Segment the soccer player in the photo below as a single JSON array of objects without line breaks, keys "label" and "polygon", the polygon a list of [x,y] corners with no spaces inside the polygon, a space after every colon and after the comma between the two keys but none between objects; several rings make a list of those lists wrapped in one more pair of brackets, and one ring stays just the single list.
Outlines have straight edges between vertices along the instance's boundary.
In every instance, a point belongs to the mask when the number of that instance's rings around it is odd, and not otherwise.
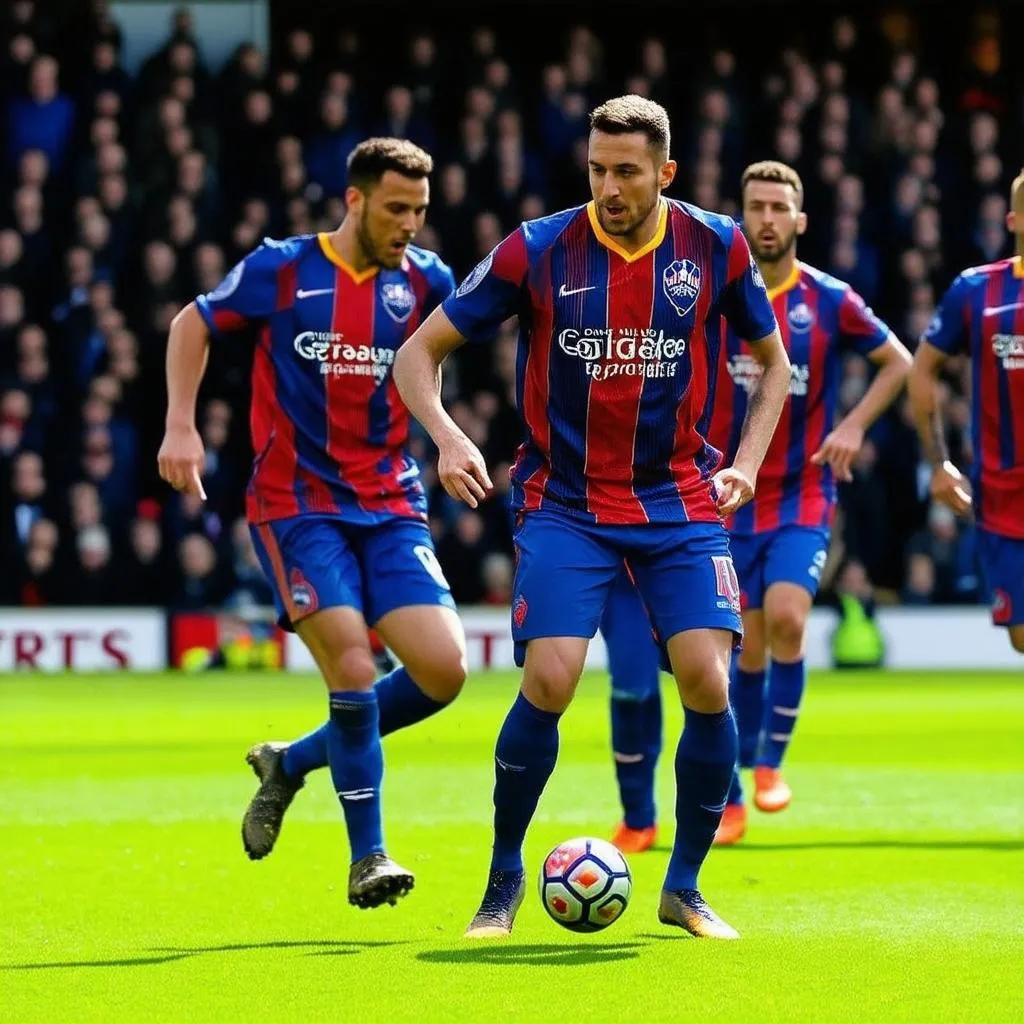
[{"label": "soccer player", "polygon": [[[738,592],[722,518],[752,496],[758,470],[785,397],[789,368],[770,304],[744,238],[732,220],[661,196],[676,174],[669,156],[669,119],[663,107],[639,96],[612,99],[590,114],[589,165],[592,202],[520,225],[492,251],[412,336],[396,357],[395,378],[404,400],[439,446],[438,476],[448,493],[475,507],[491,485],[480,452],[445,412],[439,397],[440,365],[455,348],[518,313],[520,326],[517,393],[526,435],[512,471],[517,564],[511,628],[524,681],[497,739],[493,854],[486,892],[466,935],[484,937],[509,934],[526,889],[521,845],[557,756],[559,719],[570,702],[613,584],[627,562],[669,654],[685,711],[685,726],[676,754],[676,836],[659,907],[660,921],[702,936],[736,938],[736,932],[707,907],[696,882],[722,813],[736,754],[736,731],[727,695],[729,654],[740,630]],[[756,342],[753,350],[764,368],[733,466],[715,472],[721,457],[703,440],[712,408],[720,315]]]},{"label": "soccer player", "polygon": [[[349,156],[345,217],[336,231],[265,242],[234,267],[217,288],[188,305],[172,322],[167,357],[169,409],[159,461],[161,476],[181,492],[202,494],[203,446],[194,424],[196,398],[211,339],[252,327],[256,335],[251,424],[256,455],[247,492],[247,514],[257,552],[274,590],[283,627],[296,631],[310,650],[329,690],[329,717],[324,727],[292,744],[260,744],[248,756],[262,784],[243,821],[243,843],[254,860],[271,851],[285,811],[308,770],[328,764],[346,822],[351,850],[348,901],[363,908],[394,902],[413,887],[414,877],[385,854],[381,813],[382,735],[432,715],[456,697],[466,676],[464,638],[451,595],[434,553],[418,467],[405,450],[409,416],[391,379],[395,353],[415,327],[455,286],[451,270],[433,254],[409,245],[426,218],[432,157],[406,140],[366,139]],[[367,622],[405,666],[377,681]]]},{"label": "soccer player", "polygon": [[[847,284],[796,259],[796,238],[806,230],[802,183],[794,169],[773,160],[750,164],[741,178],[743,228],[766,285],[791,363],[788,399],[762,465],[756,497],[731,518],[730,545],[742,592],[744,642],[732,670],[731,695],[739,732],[739,766],[754,769],[756,807],[767,812],[782,811],[792,795],[779,770],[795,727],[806,680],[804,650],[807,620],[826,559],[836,502],[836,480],[852,480],[851,467],[869,427],[891,405],[903,387],[911,363],[908,351]],[[710,439],[729,457],[741,442],[741,430],[760,369],[742,332],[723,324],[724,338]],[[858,403],[836,424],[838,396],[844,353],[863,355],[879,369]],[[747,817],[737,769],[716,843],[737,842],[745,834]]]},{"label": "soccer player", "polygon": [[[980,559],[992,596],[992,623],[1007,629],[1013,650],[1024,654],[1024,170],[1012,182],[1007,225],[1016,238],[1016,256],[965,270],[954,280],[942,300],[917,349],[910,380],[910,396],[924,455],[932,463],[931,496],[963,517],[973,510],[979,529]],[[964,350],[970,354],[973,456],[970,483],[949,459],[940,409],[935,394],[935,382],[947,358]]]},{"label": "soccer player", "polygon": [[650,849],[657,840],[655,793],[655,773],[662,746],[662,704],[660,690],[660,653],[652,632],[651,618],[629,574],[624,569],[616,579],[601,620],[600,630],[606,645],[611,684],[611,733],[614,764],[623,816],[611,840],[624,853],[639,853]]}]

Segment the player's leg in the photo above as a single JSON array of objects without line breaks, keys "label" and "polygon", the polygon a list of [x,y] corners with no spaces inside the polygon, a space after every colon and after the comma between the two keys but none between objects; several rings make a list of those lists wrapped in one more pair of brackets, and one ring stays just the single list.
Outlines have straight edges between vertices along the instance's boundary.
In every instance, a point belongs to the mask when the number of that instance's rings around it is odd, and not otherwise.
[{"label": "player's leg", "polygon": [[[464,635],[448,586],[434,554],[428,527],[418,520],[397,519],[378,527],[352,532],[366,604],[366,618],[376,626],[368,638],[373,652],[373,633],[378,633],[403,662],[377,681],[374,688],[379,710],[379,724],[381,737],[429,717],[444,708],[459,692],[466,676]],[[309,772],[327,766],[328,723],[289,744],[261,744],[255,751],[268,747],[283,751],[283,768],[291,779],[301,782]],[[380,666],[379,655],[374,651],[375,665]]]},{"label": "player's leg", "polygon": [[735,938],[738,934],[708,907],[698,889],[698,875],[722,818],[738,753],[738,736],[728,695],[730,652],[741,631],[739,589],[724,529],[715,524],[688,524],[684,529],[658,531],[662,536],[631,560],[641,592],[661,636],[667,637],[667,647],[684,712],[684,728],[676,750],[676,834],[660,902],[659,919],[701,937]]},{"label": "player's leg", "polygon": [[[329,718],[325,734],[327,757],[348,830],[353,863],[349,881],[349,900],[363,907],[394,901],[412,888],[413,878],[384,854],[379,790],[383,773],[378,707],[373,687],[376,672],[363,615],[358,563],[339,522],[327,519],[301,518],[260,525],[252,530],[255,547],[274,590],[275,602],[285,624],[296,630],[309,649],[328,688]],[[262,782],[243,819],[243,842],[251,858],[259,859],[273,848],[285,811],[303,781],[288,772],[286,750],[281,746],[264,744],[250,751],[249,759]]]},{"label": "player's leg", "polygon": [[792,792],[781,776],[781,765],[796,726],[807,677],[804,653],[807,622],[827,555],[829,538],[825,531],[800,527],[788,527],[774,536],[766,557],[764,575],[766,586],[764,604],[765,630],[770,659],[765,710],[762,726],[762,742],[755,768],[755,804],[761,811],[782,811],[791,802]]},{"label": "player's leg", "polygon": [[365,620],[355,607],[337,607],[321,610],[296,624],[297,632],[310,650],[329,688],[329,719],[327,733],[327,754],[332,781],[344,813],[350,841],[352,863],[349,880],[349,902],[364,908],[394,903],[413,888],[413,875],[393,862],[385,853],[380,795],[383,776],[383,756],[379,726],[379,709],[374,688],[376,668],[368,638]]},{"label": "player's leg", "polygon": [[763,611],[758,607],[744,609],[742,614],[743,634],[742,649],[733,656],[730,669],[730,701],[737,723],[739,757],[733,771],[725,810],[714,840],[714,845],[732,845],[740,841],[746,833],[748,818],[740,772],[743,768],[753,768],[760,741],[765,695],[765,670],[766,656]]},{"label": "player's leg", "polygon": [[715,845],[730,845],[742,840],[747,826],[747,812],[744,800],[740,769],[752,768],[760,742],[765,696],[765,672],[766,654],[762,612],[764,555],[768,538],[762,533],[730,536],[730,548],[741,593],[743,632],[742,648],[732,660],[730,668],[730,701],[736,718],[739,741],[739,759],[733,775],[723,818],[715,837]]},{"label": "player's leg", "polygon": [[638,853],[649,849],[656,840],[655,771],[662,740],[662,712],[659,679],[659,651],[653,636],[650,617],[628,572],[623,568],[617,577],[603,615],[600,629],[606,645],[611,682],[611,733],[615,770],[624,817],[611,841],[624,853]]},{"label": "player's leg", "polygon": [[468,937],[485,938],[509,935],[526,889],[522,849],[528,827],[556,762],[559,746],[558,721],[570,702],[583,669],[589,640],[596,632],[613,581],[621,565],[621,556],[605,547],[584,525],[545,513],[529,513],[517,527],[514,538],[518,554],[512,611],[512,629],[517,664],[524,669],[521,689],[502,726],[495,746],[494,841],[487,887],[482,902],[466,933]]},{"label": "player's leg", "polygon": [[363,574],[367,618],[403,664],[378,681],[376,690],[381,711],[382,736],[414,724],[439,712],[456,698],[465,682],[467,670],[464,632],[448,584],[437,560],[427,523],[403,518],[366,531],[359,554]]},{"label": "player's leg", "polygon": [[1006,537],[979,529],[979,552],[982,571],[992,595],[991,619],[995,626],[1007,629],[1010,642],[1015,652],[1024,653],[1024,540]]}]

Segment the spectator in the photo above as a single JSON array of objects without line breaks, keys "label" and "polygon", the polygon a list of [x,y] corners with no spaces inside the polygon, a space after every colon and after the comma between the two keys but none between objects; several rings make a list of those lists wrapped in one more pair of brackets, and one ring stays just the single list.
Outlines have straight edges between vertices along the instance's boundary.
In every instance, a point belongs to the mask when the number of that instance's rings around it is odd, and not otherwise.
[{"label": "spectator", "polygon": [[40,55],[32,62],[27,96],[10,100],[7,113],[8,121],[7,153],[10,164],[16,164],[26,151],[38,150],[44,153],[53,169],[58,172],[64,164],[72,138],[75,110],[73,100],[58,89],[59,64],[51,55]]}]

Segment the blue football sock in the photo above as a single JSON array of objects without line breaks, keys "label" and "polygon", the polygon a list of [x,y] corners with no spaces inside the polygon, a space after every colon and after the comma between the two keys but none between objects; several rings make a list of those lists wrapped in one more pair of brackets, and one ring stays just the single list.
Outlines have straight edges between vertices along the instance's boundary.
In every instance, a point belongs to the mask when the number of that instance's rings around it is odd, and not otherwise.
[{"label": "blue football sock", "polygon": [[730,702],[734,710],[739,738],[739,763],[741,767],[753,767],[760,743],[765,701],[765,671],[748,672],[741,669],[734,660],[730,675]]},{"label": "blue football sock", "polygon": [[558,724],[562,713],[548,712],[537,708],[519,693],[505,720],[498,737],[495,751],[494,826],[495,834],[491,870],[517,871],[523,869],[522,848],[528,826],[545,785],[555,766],[559,747]]},{"label": "blue football sock", "polygon": [[616,776],[626,825],[633,829],[644,829],[653,826],[656,820],[655,793],[655,770],[661,747],[662,720],[660,690],[656,690],[638,699],[632,695],[616,695],[623,691],[613,691],[611,703],[611,727]]},{"label": "blue football sock", "polygon": [[742,785],[739,769],[738,767],[734,767],[730,784],[729,792],[727,796],[727,804],[736,805],[742,805],[744,801]]},{"label": "blue football sock", "polygon": [[772,659],[770,669],[766,705],[764,711],[762,748],[757,760],[758,764],[776,768],[780,767],[796,723],[799,709],[806,683],[806,665],[803,659],[790,663],[782,663]]},{"label": "blue football sock", "polygon": [[696,889],[698,873],[711,847],[714,836],[722,817],[738,752],[737,730],[731,707],[720,713],[705,714],[684,707],[685,723],[675,757],[676,791],[676,834],[665,882],[665,890]]},{"label": "blue football sock", "polygon": [[[448,705],[430,698],[413,680],[403,666],[377,681],[374,688],[379,709],[379,725],[381,737],[430,717]],[[289,745],[283,756],[282,768],[291,779],[302,779],[311,771],[324,767],[328,764],[327,749],[328,723],[324,723],[321,727]]]},{"label": "blue football sock", "polygon": [[282,757],[282,767],[285,774],[295,781],[303,780],[309,772],[325,767],[328,763],[328,736],[330,729],[329,720],[315,730],[290,743]]},{"label": "blue football sock", "polygon": [[350,842],[352,862],[357,861],[371,853],[384,851],[381,809],[381,786],[383,775],[383,758],[379,729],[379,710],[375,694],[372,690],[368,692],[351,691],[331,692],[330,697],[330,718],[327,736],[327,748],[332,779],[344,813]]}]

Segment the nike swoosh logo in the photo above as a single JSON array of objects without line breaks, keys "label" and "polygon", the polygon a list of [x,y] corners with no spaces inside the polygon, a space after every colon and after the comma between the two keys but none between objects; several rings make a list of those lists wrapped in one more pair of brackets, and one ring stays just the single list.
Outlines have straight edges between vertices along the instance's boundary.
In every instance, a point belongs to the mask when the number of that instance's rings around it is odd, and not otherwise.
[{"label": "nike swoosh logo", "polygon": [[724,801],[720,804],[716,805],[700,805],[701,808],[712,813],[720,813],[725,811],[726,801]]},{"label": "nike swoosh logo", "polygon": [[565,297],[593,290],[597,287],[595,286],[590,286],[572,289],[567,289],[563,283],[558,293],[559,297]]},{"label": "nike swoosh logo", "polygon": [[1004,311],[1022,308],[1024,304],[1019,302],[993,307],[984,307],[982,311],[983,316],[996,315]]},{"label": "nike swoosh logo", "polygon": [[334,289],[332,288],[323,288],[321,289],[306,290],[300,289],[296,291],[296,299],[303,299],[315,296],[333,293]]}]

